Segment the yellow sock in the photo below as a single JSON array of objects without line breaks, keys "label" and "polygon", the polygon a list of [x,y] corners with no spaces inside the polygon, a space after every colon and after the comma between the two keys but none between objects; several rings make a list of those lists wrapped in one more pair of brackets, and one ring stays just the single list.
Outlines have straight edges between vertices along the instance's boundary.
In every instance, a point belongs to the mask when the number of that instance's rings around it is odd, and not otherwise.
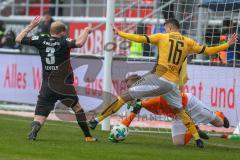
[{"label": "yellow sock", "polygon": [[100,122],[106,118],[110,115],[118,111],[122,106],[123,104],[124,106],[125,102],[121,97],[118,97],[118,99],[107,107],[107,109],[106,109],[98,116],[97,116],[96,120],[97,118],[98,122]]},{"label": "yellow sock", "polygon": [[201,139],[200,138],[198,132],[195,125],[192,120],[189,116],[185,111],[186,110],[182,110],[176,114],[177,116],[183,123],[190,132],[195,140]]}]

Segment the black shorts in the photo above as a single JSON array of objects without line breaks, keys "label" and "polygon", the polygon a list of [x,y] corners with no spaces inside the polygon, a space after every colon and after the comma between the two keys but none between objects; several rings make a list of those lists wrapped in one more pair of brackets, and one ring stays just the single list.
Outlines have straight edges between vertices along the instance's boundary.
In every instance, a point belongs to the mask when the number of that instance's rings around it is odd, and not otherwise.
[{"label": "black shorts", "polygon": [[64,91],[64,89],[62,90],[62,94],[61,92],[61,88],[58,88],[58,91],[53,91],[55,90],[51,89],[47,83],[43,83],[40,90],[39,94],[35,111],[35,115],[48,116],[50,112],[54,109],[55,103],[59,100],[65,105],[68,107],[74,107],[78,102],[78,97],[74,87],[73,86],[69,86],[68,88],[68,92]]}]

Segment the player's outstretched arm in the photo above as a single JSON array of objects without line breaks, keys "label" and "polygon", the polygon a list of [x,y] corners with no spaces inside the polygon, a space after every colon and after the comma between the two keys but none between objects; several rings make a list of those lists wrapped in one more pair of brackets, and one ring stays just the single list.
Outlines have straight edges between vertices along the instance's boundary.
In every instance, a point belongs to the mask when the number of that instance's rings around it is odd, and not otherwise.
[{"label": "player's outstretched arm", "polygon": [[41,21],[41,17],[39,16],[38,16],[34,18],[29,25],[24,28],[17,36],[15,40],[16,43],[21,43],[22,39],[30,32],[37,26],[38,26],[38,25],[40,22]]},{"label": "player's outstretched arm", "polygon": [[116,35],[118,35],[123,38],[125,39],[129,39],[128,40],[137,42],[142,43],[150,43],[150,41],[148,37],[147,36],[143,36],[135,34],[128,33],[120,31],[116,26],[112,25],[113,31]]},{"label": "player's outstretched arm", "polygon": [[206,47],[205,51],[203,52],[206,53],[207,55],[211,55],[221,51],[227,50],[231,45],[235,44],[236,40],[237,42],[237,36],[238,36],[235,32],[228,40],[228,42],[224,44],[218,46],[212,47]]},{"label": "player's outstretched arm", "polygon": [[91,27],[88,27],[84,28],[84,29],[80,36],[78,36],[78,38],[76,40],[76,46],[77,48],[81,48],[85,43],[87,41],[88,35],[92,32],[92,28]]}]

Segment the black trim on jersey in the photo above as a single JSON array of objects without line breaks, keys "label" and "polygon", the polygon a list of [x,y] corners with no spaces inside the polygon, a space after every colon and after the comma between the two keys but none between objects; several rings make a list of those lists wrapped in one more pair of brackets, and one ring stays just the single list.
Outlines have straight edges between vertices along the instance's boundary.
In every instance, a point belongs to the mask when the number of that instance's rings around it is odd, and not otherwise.
[{"label": "black trim on jersey", "polygon": [[146,37],[147,43],[150,43],[150,40],[148,36],[147,35],[143,35]]},{"label": "black trim on jersey", "polygon": [[[180,73],[182,69],[182,64],[181,66],[178,73],[180,76]],[[187,56],[186,56],[183,62],[187,59]]]},{"label": "black trim on jersey", "polygon": [[206,47],[207,46],[203,46],[202,50],[197,54],[199,54],[203,53],[205,51]]},{"label": "black trim on jersey", "polygon": [[158,50],[157,55],[158,53],[157,58],[157,60],[151,72],[152,73],[156,73],[156,70],[158,65],[159,53],[159,47]]},{"label": "black trim on jersey", "polygon": [[76,44],[76,40],[75,39],[73,40],[69,43],[69,47],[72,48],[77,48]]}]

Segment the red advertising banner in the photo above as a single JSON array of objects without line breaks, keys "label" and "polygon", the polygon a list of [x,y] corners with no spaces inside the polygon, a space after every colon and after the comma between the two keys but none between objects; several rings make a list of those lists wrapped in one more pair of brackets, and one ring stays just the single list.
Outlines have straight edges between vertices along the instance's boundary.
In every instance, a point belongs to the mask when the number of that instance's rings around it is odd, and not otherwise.
[{"label": "red advertising banner", "polygon": [[90,26],[93,28],[96,27],[98,28],[96,29],[89,35],[88,40],[85,45],[81,48],[73,50],[73,52],[75,52],[85,54],[102,54],[103,50],[104,43],[105,25],[106,24],[92,23],[70,23],[69,26],[69,34],[70,38],[74,39],[78,37],[81,33],[84,28]]},{"label": "red advertising banner", "polygon": [[[75,39],[80,35],[84,28],[89,26],[93,28],[93,32],[90,34],[86,43],[82,48],[74,49],[71,51],[74,52],[89,55],[103,55],[104,53],[104,47],[108,47],[109,46],[104,45],[105,29],[105,23],[86,23],[82,22],[76,23],[75,22],[69,24],[69,37],[73,39]],[[127,44],[129,41],[124,40],[118,36],[114,36],[116,44],[115,48],[113,51],[114,55],[121,55],[126,56],[127,54],[128,56],[130,44]],[[133,24],[125,24],[116,23],[118,24],[114,24],[121,30],[123,30],[133,25]],[[151,34],[152,32],[152,25],[147,24],[149,25],[146,25],[146,34]],[[132,26],[127,32],[132,33],[136,30],[136,26]],[[125,48],[121,48],[124,44],[122,43],[126,43],[125,45],[128,45],[129,47]],[[109,47],[111,47],[110,43]]]}]

